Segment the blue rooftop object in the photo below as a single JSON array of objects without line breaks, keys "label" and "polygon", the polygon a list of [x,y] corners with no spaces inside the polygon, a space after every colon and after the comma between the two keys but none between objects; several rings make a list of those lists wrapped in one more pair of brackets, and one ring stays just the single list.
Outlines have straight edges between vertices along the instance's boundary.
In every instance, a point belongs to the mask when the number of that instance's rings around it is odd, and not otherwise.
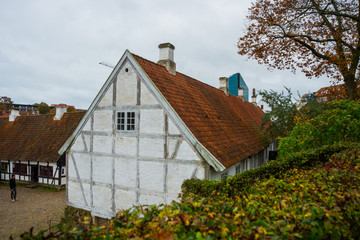
[{"label": "blue rooftop object", "polygon": [[238,96],[238,90],[239,88],[243,88],[244,90],[244,95],[245,101],[249,101],[249,90],[245,82],[240,73],[236,73],[234,74],[228,78],[228,84],[229,94],[231,94],[235,96]]}]

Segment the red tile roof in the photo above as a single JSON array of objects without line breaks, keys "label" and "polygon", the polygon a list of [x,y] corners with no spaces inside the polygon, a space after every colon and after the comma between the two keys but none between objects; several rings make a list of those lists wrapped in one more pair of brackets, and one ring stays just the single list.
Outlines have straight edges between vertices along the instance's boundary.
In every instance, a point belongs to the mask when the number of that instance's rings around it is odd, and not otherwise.
[{"label": "red tile roof", "polygon": [[220,90],[178,72],[174,75],[169,73],[166,68],[160,65],[142,58],[133,54],[135,59],[143,69],[189,129],[202,145],[224,166],[229,167],[261,151],[268,145],[260,129],[261,122],[261,118],[264,113],[261,109],[251,103],[242,101],[240,98],[230,95],[228,96]]},{"label": "red tile roof", "polygon": [[25,161],[56,162],[60,156],[57,152],[60,148],[70,136],[73,132],[83,116],[85,112],[77,112],[75,113],[65,113],[59,121],[53,120],[55,114],[31,116],[19,116],[13,122],[9,122],[9,118],[0,118],[0,159],[14,161],[18,160]]}]

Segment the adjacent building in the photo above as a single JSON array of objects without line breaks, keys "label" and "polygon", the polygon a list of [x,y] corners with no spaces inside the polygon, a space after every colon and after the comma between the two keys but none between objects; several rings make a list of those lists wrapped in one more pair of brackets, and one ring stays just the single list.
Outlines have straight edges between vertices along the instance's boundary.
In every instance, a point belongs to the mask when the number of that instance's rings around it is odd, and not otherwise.
[{"label": "adjacent building", "polygon": [[66,108],[58,108],[56,114],[21,116],[17,110],[12,110],[9,117],[0,118],[0,162],[1,166],[0,171],[0,180],[9,180],[14,173],[17,180],[38,183],[60,186],[65,185],[66,174],[65,155],[59,155],[58,152],[60,148],[70,136],[73,132],[83,116],[85,112],[66,113]]}]

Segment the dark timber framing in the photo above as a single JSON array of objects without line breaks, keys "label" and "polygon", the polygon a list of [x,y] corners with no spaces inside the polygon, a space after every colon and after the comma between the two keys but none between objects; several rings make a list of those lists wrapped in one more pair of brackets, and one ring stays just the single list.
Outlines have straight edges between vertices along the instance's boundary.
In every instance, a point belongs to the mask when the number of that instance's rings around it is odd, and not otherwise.
[{"label": "dark timber framing", "polygon": [[[14,174],[17,180],[27,182],[33,182],[32,179],[33,175],[34,173],[37,179],[38,180],[34,182],[37,183],[52,185],[61,186],[61,178],[66,177],[66,175],[62,175],[61,171],[61,167],[56,164],[52,165],[48,162],[41,162],[37,161],[37,162],[24,161],[18,160],[20,161],[12,161],[8,160],[6,161],[2,160],[1,163],[7,163],[7,171],[3,171],[3,169],[0,169],[0,180],[7,180],[11,178],[12,174]],[[14,173],[14,169],[16,164],[22,165],[26,165],[26,173]],[[47,177],[40,174],[40,166],[47,167]],[[35,165],[38,172],[33,173],[32,170]],[[51,175],[49,170],[51,166],[52,167],[53,170]],[[56,181],[57,179],[57,185]]]}]

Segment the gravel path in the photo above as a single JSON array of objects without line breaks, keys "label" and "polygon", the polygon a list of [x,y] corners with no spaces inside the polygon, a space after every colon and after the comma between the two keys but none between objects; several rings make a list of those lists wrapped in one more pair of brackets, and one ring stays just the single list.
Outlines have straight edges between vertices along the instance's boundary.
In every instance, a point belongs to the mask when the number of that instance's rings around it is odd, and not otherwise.
[{"label": "gravel path", "polygon": [[18,201],[11,202],[9,186],[1,184],[0,187],[0,239],[8,239],[11,234],[14,237],[19,238],[20,234],[28,231],[33,225],[35,233],[36,232],[41,229],[49,229],[48,221],[51,220],[52,224],[59,222],[64,213],[64,209],[66,205],[66,200],[65,191],[53,192],[47,190],[36,188],[34,189],[26,188],[22,186],[17,186],[17,193]]}]

